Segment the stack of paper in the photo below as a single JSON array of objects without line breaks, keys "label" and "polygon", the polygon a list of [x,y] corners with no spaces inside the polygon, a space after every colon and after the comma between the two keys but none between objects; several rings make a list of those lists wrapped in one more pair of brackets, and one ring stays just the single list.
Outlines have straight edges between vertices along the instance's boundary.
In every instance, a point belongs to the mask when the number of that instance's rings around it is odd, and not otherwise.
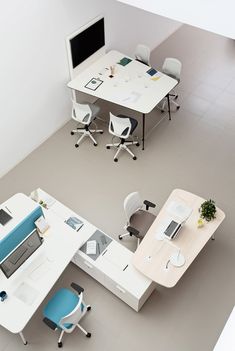
[{"label": "stack of paper", "polygon": [[86,254],[91,255],[93,254],[94,256],[96,253],[96,240],[89,240],[91,241],[87,241],[86,252]]}]

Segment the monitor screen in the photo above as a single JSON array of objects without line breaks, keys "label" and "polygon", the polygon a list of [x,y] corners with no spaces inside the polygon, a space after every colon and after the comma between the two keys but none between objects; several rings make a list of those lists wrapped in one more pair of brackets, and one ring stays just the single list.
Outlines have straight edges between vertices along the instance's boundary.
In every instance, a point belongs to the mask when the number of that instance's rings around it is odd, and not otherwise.
[{"label": "monitor screen", "polygon": [[4,225],[8,223],[12,218],[7,212],[2,209],[0,209],[0,224]]},{"label": "monitor screen", "polygon": [[21,244],[14,250],[0,263],[0,267],[2,271],[8,279],[30,256],[41,246],[42,242],[42,238],[39,235],[36,229],[35,230],[31,232]]},{"label": "monitor screen", "polygon": [[70,38],[70,43],[72,60],[73,68],[74,68],[93,54],[105,45],[104,19],[104,17],[98,21],[71,39]]}]

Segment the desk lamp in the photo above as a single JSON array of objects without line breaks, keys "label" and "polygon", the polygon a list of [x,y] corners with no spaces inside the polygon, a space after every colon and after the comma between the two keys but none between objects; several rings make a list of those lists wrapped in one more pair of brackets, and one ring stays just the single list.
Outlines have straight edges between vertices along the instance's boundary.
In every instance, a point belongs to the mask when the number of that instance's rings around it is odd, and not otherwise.
[{"label": "desk lamp", "polygon": [[181,252],[181,250],[178,246],[174,244],[170,241],[166,240],[168,241],[166,242],[175,248],[176,248],[176,252],[175,252],[170,256],[168,261],[166,265],[166,268],[168,268],[168,263],[170,262],[173,266],[178,267],[180,267],[184,265],[185,263],[185,258]]}]

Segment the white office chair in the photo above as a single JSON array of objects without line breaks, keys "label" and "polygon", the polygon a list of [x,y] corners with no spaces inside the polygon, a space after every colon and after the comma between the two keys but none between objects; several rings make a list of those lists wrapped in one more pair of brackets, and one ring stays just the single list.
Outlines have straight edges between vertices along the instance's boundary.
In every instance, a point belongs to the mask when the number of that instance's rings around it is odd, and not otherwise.
[{"label": "white office chair", "polygon": [[[155,220],[156,216],[148,211],[150,207],[155,208],[156,206],[155,204],[147,200],[142,201],[142,200],[138,192],[133,192],[126,197],[124,201],[124,211],[127,219],[127,223],[124,228],[128,232],[119,236],[119,240],[126,236],[135,236],[138,240],[137,247],[145,235],[153,222]],[[143,208],[145,204],[145,209]]]},{"label": "white office chair", "polygon": [[[177,80],[179,85],[180,80],[180,76],[182,67],[182,64],[178,59],[174,58],[166,58],[163,64],[162,68],[162,72],[171,77]],[[169,94],[170,102],[176,106],[176,110],[180,109],[180,105],[175,101],[178,97],[178,95],[175,90],[174,88]],[[161,109],[161,113],[165,111],[165,107],[167,103],[167,101],[168,100],[164,99]]]},{"label": "white office chair", "polygon": [[150,66],[150,52],[151,54],[149,47],[146,47],[148,46],[142,44],[138,44],[135,50],[135,51],[134,55],[136,60],[149,66]]},{"label": "white office chair", "polygon": [[109,149],[113,147],[117,148],[117,151],[114,157],[114,161],[117,162],[118,160],[118,156],[121,150],[125,150],[126,151],[132,156],[133,160],[136,160],[137,158],[128,147],[128,145],[134,145],[139,146],[139,142],[134,140],[130,141],[126,140],[131,136],[132,136],[133,131],[135,130],[138,124],[137,120],[133,118],[122,115],[115,116],[110,112],[109,132],[115,137],[112,138],[116,137],[120,138],[120,141],[116,143],[106,144],[106,148]]},{"label": "white office chair", "polygon": [[94,120],[101,109],[97,105],[86,103],[87,104],[82,104],[78,103],[73,100],[72,101],[72,119],[73,119],[77,122],[84,125],[83,129],[79,127],[71,131],[71,135],[77,134],[82,134],[80,138],[78,140],[75,145],[75,147],[78,147],[82,140],[86,137],[90,137],[90,138],[93,142],[94,146],[98,145],[96,141],[92,135],[92,133],[98,133],[102,134],[103,130],[95,128],[96,129],[89,129],[89,127],[93,122],[95,125]]},{"label": "white office chair", "polygon": [[86,305],[83,299],[83,293],[84,289],[78,285],[72,282],[71,287],[78,293],[75,293],[69,289],[63,288],[56,292],[50,300],[45,307],[43,311],[44,318],[43,320],[47,326],[54,330],[60,329],[61,331],[58,341],[58,347],[63,347],[62,340],[64,333],[72,333],[77,326],[88,338],[91,337],[91,333],[88,332],[78,323],[91,308],[91,305]]}]

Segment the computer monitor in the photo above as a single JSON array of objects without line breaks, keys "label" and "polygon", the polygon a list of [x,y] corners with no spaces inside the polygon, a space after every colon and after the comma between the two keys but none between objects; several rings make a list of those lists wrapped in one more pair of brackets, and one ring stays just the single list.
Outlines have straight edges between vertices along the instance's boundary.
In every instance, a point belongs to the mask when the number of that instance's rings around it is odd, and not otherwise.
[{"label": "computer monitor", "polygon": [[101,18],[90,26],[79,33],[75,34],[70,40],[71,55],[73,68],[74,68],[84,61],[105,45],[104,19],[105,18]]},{"label": "computer monitor", "polygon": [[0,268],[6,277],[8,278],[27,260],[41,245],[43,241],[41,237],[39,235],[36,229],[35,229],[7,256],[0,264]]}]

